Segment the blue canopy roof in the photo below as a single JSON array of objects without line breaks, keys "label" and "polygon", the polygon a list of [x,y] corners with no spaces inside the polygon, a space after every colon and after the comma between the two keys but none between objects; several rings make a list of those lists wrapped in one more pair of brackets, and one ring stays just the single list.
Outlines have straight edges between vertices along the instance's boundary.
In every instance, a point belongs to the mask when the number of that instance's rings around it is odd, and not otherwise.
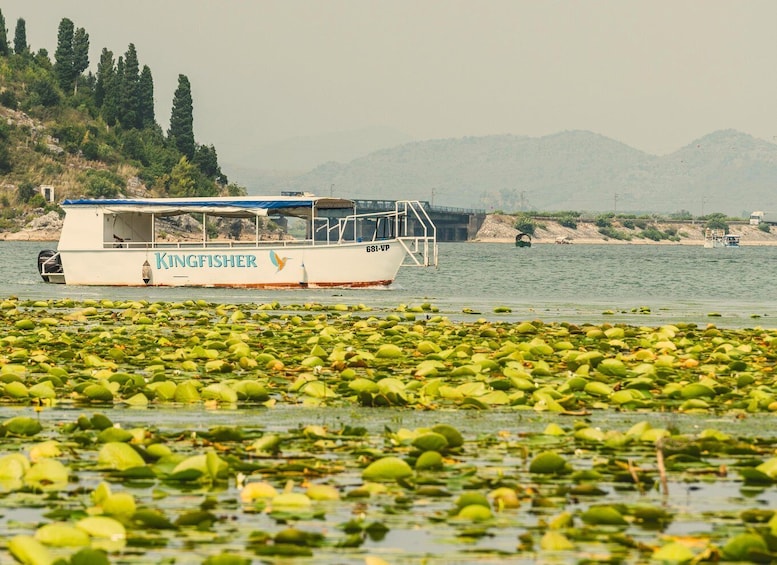
[{"label": "blue canopy roof", "polygon": [[61,206],[94,206],[110,208],[114,211],[136,212],[153,214],[168,215],[196,212],[236,216],[241,215],[251,216],[256,215],[265,215],[271,210],[279,211],[293,209],[354,209],[354,201],[346,199],[308,196],[246,196],[242,197],[229,197],[153,198],[107,199],[66,199]]}]

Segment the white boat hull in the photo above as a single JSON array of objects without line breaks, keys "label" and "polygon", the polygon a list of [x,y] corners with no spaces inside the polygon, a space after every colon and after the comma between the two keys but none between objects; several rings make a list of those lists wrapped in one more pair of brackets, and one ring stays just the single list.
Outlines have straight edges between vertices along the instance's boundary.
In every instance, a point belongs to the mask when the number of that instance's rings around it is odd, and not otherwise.
[{"label": "white boat hull", "polygon": [[[349,200],[301,195],[284,197],[233,197],[150,199],[88,199],[62,202],[66,217],[57,250],[42,250],[38,257],[38,269],[44,281],[73,285],[271,288],[299,288],[387,286],[393,282],[400,267],[437,265],[436,229],[420,202],[414,201],[397,201],[393,210],[355,215],[354,203]],[[260,219],[271,211],[279,216],[303,221],[306,239],[265,240],[260,233]],[[159,218],[186,214],[200,219],[200,238],[186,237],[171,240],[158,225]],[[255,230],[252,239],[217,239],[209,237],[207,227],[213,217],[229,221],[251,221]]]},{"label": "white boat hull", "polygon": [[375,243],[356,243],[349,245],[322,245],[307,247],[260,247],[168,249],[147,249],[63,250],[60,254],[67,284],[83,285],[134,286],[188,286],[249,288],[352,287],[386,286],[393,282],[407,252],[397,239]]}]

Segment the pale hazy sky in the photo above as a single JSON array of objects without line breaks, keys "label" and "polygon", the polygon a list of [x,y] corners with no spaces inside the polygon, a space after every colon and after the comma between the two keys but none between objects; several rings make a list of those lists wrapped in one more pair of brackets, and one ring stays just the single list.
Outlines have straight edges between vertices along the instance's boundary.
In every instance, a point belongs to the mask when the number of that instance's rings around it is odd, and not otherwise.
[{"label": "pale hazy sky", "polygon": [[104,46],[120,56],[134,42],[141,65],[148,64],[154,77],[157,120],[166,131],[178,73],[187,75],[192,85],[196,141],[215,145],[221,159],[246,152],[246,146],[270,144],[292,137],[384,126],[407,133],[418,140],[496,134],[540,136],[567,130],[591,130],[653,154],[667,154],[714,130],[732,128],[771,141],[777,141],[777,0],[390,0],[132,0],[0,0],[10,41],[18,18],[25,18],[28,41],[33,49],[47,48],[53,59],[60,20],[66,16],[90,35],[92,71]]}]

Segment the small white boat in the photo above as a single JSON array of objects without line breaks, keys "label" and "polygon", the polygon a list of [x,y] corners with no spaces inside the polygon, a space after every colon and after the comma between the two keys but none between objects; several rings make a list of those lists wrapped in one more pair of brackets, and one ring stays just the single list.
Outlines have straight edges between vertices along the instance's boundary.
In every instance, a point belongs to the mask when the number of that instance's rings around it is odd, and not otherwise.
[{"label": "small white boat", "polygon": [[[74,285],[234,287],[251,288],[298,288],[387,286],[393,282],[401,266],[437,266],[436,228],[419,201],[396,201],[393,211],[357,214],[353,200],[302,195],[298,196],[264,196],[189,198],[87,199],[66,200],[61,204],[66,214],[57,249],[40,251],[37,267],[44,281]],[[208,226],[218,217],[231,219],[250,219],[255,229],[252,239],[212,239]],[[304,221],[305,238],[265,240],[260,229],[264,217],[281,221]],[[169,216],[189,215],[202,223],[196,239],[179,239],[171,241],[160,222]]]},{"label": "small white boat", "polygon": [[726,234],[723,230],[707,229],[705,231],[704,248],[738,248],[740,245],[740,235]]}]

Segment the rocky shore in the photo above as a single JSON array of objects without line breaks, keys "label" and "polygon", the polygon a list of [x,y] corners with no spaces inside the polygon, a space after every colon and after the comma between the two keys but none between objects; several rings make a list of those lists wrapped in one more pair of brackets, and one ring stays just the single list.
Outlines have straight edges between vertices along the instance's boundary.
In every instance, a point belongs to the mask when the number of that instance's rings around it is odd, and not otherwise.
[{"label": "rocky shore", "polygon": [[[703,223],[679,222],[659,222],[649,224],[660,232],[677,234],[676,240],[665,239],[656,241],[640,235],[642,230],[628,228],[613,220],[612,228],[630,239],[617,239],[603,235],[593,221],[578,221],[576,228],[565,227],[554,221],[536,221],[537,227],[532,237],[532,244],[554,244],[563,237],[571,244],[614,244],[637,245],[644,244],[677,245],[703,245],[705,228]],[[514,228],[515,218],[509,215],[489,214],[474,240],[476,242],[493,242],[514,243],[518,230]],[[768,233],[746,222],[731,222],[729,226],[730,233],[741,236],[741,246],[756,245],[777,245],[777,228],[773,228]]]}]

